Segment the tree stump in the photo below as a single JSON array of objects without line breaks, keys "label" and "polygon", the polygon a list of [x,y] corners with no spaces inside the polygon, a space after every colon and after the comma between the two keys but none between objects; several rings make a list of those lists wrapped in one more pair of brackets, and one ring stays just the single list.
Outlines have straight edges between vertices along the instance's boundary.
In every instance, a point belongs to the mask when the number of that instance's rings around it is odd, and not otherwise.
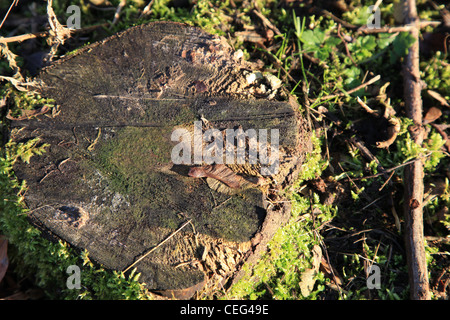
[{"label": "tree stump", "polygon": [[[277,229],[287,221],[291,207],[279,193],[295,179],[306,154],[311,150],[309,135],[295,101],[275,78],[251,71],[251,66],[220,37],[210,35],[195,27],[171,22],[157,22],[132,28],[100,42],[85,47],[42,70],[36,80],[39,85],[35,88],[43,97],[52,98],[57,103],[51,112],[25,120],[12,122],[11,136],[17,142],[37,137],[48,146],[45,154],[32,157],[30,163],[19,162],[13,167],[18,178],[26,180],[29,187],[24,199],[30,210],[30,221],[52,236],[65,240],[74,247],[88,250],[91,259],[112,270],[127,270],[135,267],[148,288],[170,297],[189,299],[196,291],[212,289],[220,282],[224,287],[237,280],[244,262],[252,263],[258,258]],[[181,143],[173,139],[173,133],[177,128],[192,136],[199,124],[203,135],[207,130],[216,129],[223,134],[227,130],[276,129],[279,133],[277,172],[265,176],[260,172],[261,164],[248,162],[248,150],[245,154],[246,163],[173,163],[173,149]],[[245,182],[233,187],[217,177],[192,175],[192,168],[215,170],[224,169],[230,180]],[[202,148],[210,145],[204,138]],[[217,136],[209,142],[220,140]]]}]

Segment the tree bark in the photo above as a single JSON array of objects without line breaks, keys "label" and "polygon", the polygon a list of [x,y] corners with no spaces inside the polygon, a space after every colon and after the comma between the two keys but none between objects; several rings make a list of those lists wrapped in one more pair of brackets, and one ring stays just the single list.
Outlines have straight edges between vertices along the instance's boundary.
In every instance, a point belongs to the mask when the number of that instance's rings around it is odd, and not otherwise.
[{"label": "tree bark", "polygon": [[[430,299],[429,285],[425,251],[424,245],[423,222],[423,197],[424,189],[423,180],[424,174],[423,165],[423,161],[417,161],[405,167],[404,183],[405,189],[405,202],[404,206],[405,222],[405,240],[409,273],[410,291],[410,298],[414,300],[419,300]],[[420,146],[424,139],[424,129],[422,125],[422,104],[421,93],[422,87],[420,79],[419,64],[419,20],[417,14],[416,4],[415,0],[404,0],[405,16],[405,24],[412,26],[410,32],[416,40],[410,49],[403,65],[404,87],[405,106],[408,117],[414,121],[414,125],[409,128],[412,140]]]}]

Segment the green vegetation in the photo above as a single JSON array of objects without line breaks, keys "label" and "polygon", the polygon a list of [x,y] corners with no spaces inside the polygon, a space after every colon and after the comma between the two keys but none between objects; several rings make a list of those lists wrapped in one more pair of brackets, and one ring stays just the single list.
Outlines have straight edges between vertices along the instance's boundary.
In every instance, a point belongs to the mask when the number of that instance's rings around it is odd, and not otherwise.
[{"label": "green vegetation", "polygon": [[[149,15],[140,16],[146,2],[138,0],[127,2],[117,23],[111,27],[100,27],[89,32],[89,43],[134,25],[157,20],[179,21],[200,27],[209,32],[224,36],[236,50],[241,48],[245,58],[258,63],[262,70],[277,75],[302,104],[302,111],[317,130],[314,138],[315,150],[309,157],[298,180],[288,191],[293,210],[288,224],[279,230],[270,243],[268,251],[254,267],[246,266],[246,276],[228,292],[216,294],[220,298],[252,299],[408,299],[407,271],[402,238],[403,164],[425,154],[425,184],[430,187],[424,211],[426,235],[448,239],[450,224],[449,158],[445,139],[433,125],[427,123],[428,137],[421,148],[412,142],[408,129],[412,124],[404,112],[401,64],[412,42],[408,33],[381,33],[365,35],[339,24],[328,15],[310,14],[306,4],[273,0],[243,1],[188,1],[182,6],[173,5],[176,1],[154,0]],[[44,238],[39,230],[29,225],[22,197],[27,188],[14,177],[11,166],[19,158],[26,161],[46,150],[37,140],[20,144],[5,143],[0,154],[0,234],[6,235],[10,243],[11,268],[21,276],[33,276],[33,282],[45,290],[48,298],[121,299],[141,299],[150,297],[138,279],[139,275],[108,271],[90,261],[87,252],[77,252],[62,242],[51,242]],[[421,77],[428,87],[450,102],[450,67],[447,53],[437,49],[421,57]],[[375,120],[366,121],[370,116],[357,102],[356,97],[382,114],[387,106],[393,108],[400,127],[395,142],[387,148],[378,149],[373,146],[386,126],[376,127]],[[79,5],[82,11],[82,28],[111,21],[119,0],[111,0],[112,11],[99,10],[87,1],[53,0],[55,13],[63,22],[68,16],[65,10],[70,4]],[[449,246],[444,243],[427,241],[429,277],[433,282],[449,264]],[[20,109],[30,109],[52,102],[13,91],[12,86],[5,83],[0,92],[1,96],[14,95],[15,106],[10,106],[13,116],[20,115]],[[346,1],[348,9],[338,16],[346,22],[358,26],[365,25],[370,15],[365,1]],[[323,256],[331,271],[324,268],[314,274],[314,287],[304,296],[302,275],[312,268],[314,261],[312,251],[315,246],[321,247]],[[66,268],[72,264],[84,265],[81,290],[54,291],[55,284],[67,279]],[[367,271],[370,264],[378,265],[382,271],[380,289],[367,289]],[[381,25],[394,25],[394,1],[383,1],[381,8]],[[421,0],[419,12],[422,19],[441,19],[438,11]],[[368,159],[351,141],[351,137],[361,137],[378,161]],[[255,32],[264,38],[262,42],[251,42],[234,35],[238,31]],[[85,44],[73,38],[59,51],[65,54]],[[440,104],[423,90],[425,111]],[[351,90],[377,75],[381,79],[372,85],[349,94]],[[449,124],[449,109],[442,106],[442,114],[434,123]],[[0,75],[10,76],[12,71],[4,60],[0,62]],[[119,179],[121,159],[115,163],[101,164],[109,167],[115,166]],[[45,5],[36,5],[35,14],[45,15]],[[268,26],[254,11],[269,19],[273,26]],[[379,172],[391,168],[389,181]],[[21,46],[15,42],[8,47],[15,53]],[[358,126],[364,120],[368,131],[363,133]],[[315,185],[325,180],[325,193]],[[432,291],[436,300],[446,292]],[[40,39],[39,48],[48,48],[44,39]],[[2,129],[7,127],[2,107]],[[124,145],[119,147],[131,152],[134,147]],[[426,32],[440,31],[427,26]],[[23,16],[32,16],[31,12],[24,10]],[[2,139],[8,141],[4,129]]]}]

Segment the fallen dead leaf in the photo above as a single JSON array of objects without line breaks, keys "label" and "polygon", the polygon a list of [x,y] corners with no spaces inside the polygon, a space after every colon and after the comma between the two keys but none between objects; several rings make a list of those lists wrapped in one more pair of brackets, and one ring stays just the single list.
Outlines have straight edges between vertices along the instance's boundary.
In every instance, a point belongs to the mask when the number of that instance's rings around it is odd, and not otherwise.
[{"label": "fallen dead leaf", "polygon": [[[390,100],[385,93],[387,87],[390,83],[386,83],[383,87],[382,86],[376,99],[386,106],[382,117],[380,111],[374,110],[370,107],[358,97],[357,101],[364,110],[371,115],[374,116],[374,120],[371,124],[375,127],[375,123],[383,123],[383,121],[378,121],[384,118],[389,122],[386,129],[387,135],[384,140],[375,142],[377,148],[389,148],[389,146],[393,144],[397,136],[400,131],[401,127],[399,119],[395,115],[395,111],[390,104]],[[373,131],[377,133],[377,130]]]},{"label": "fallen dead leaf", "polygon": [[328,264],[327,260],[323,257],[322,257],[320,265],[320,271],[322,271],[325,276],[333,281],[337,286],[341,286],[343,283],[342,279],[340,277],[334,269]]},{"label": "fallen dead leaf", "polygon": [[198,167],[194,167],[190,169],[188,175],[195,178],[200,178],[207,177],[215,179],[220,181],[224,183],[231,188],[236,188],[234,189],[240,188],[241,184],[242,184],[243,178],[226,166],[222,164],[217,164],[215,165],[209,165]]},{"label": "fallen dead leaf", "polygon": [[389,138],[383,141],[377,141],[375,145],[379,148],[387,148],[394,143],[398,134],[399,133],[401,128],[400,121],[395,117],[392,117],[388,118],[389,125],[387,129],[388,137]]},{"label": "fallen dead leaf", "polygon": [[447,102],[445,98],[442,97],[439,93],[432,90],[427,90],[427,93],[432,97],[438,101],[443,105],[449,107],[450,107],[449,103]]},{"label": "fallen dead leaf", "polygon": [[431,107],[426,113],[423,120],[423,124],[428,124],[435,121],[436,120],[442,115],[442,111],[439,108],[435,107]]},{"label": "fallen dead leaf", "polygon": [[322,251],[319,245],[315,245],[312,250],[312,257],[313,255],[312,264],[312,268],[306,270],[301,274],[301,278],[299,283],[300,291],[304,298],[310,295],[314,287],[315,281],[315,277],[319,269],[322,258]]}]

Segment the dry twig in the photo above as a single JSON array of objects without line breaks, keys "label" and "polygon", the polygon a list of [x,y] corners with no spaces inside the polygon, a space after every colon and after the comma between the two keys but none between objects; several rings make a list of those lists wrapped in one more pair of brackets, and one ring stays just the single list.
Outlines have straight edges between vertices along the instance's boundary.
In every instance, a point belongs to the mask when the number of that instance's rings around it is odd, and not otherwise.
[{"label": "dry twig", "polygon": [[253,9],[253,11],[252,12],[261,19],[264,25],[274,31],[276,35],[281,35],[281,33],[278,28],[274,25],[260,12],[258,11],[260,10]]},{"label": "dry twig", "polygon": [[[411,299],[416,300],[430,299],[429,283],[424,244],[423,223],[423,206],[424,186],[423,182],[424,172],[422,161],[416,161],[405,167],[404,180],[405,193],[404,198],[405,236],[406,252],[409,272],[410,292]],[[421,94],[422,86],[420,81],[419,60],[419,22],[415,0],[404,0],[406,16],[405,23],[410,26],[410,33],[416,40],[410,48],[403,64],[404,90],[405,106],[408,117],[413,120],[414,125],[409,128],[413,142],[419,145],[423,143],[425,131],[422,125],[422,101]]]},{"label": "dry twig", "polygon": [[337,94],[329,95],[319,98],[321,100],[325,100],[332,99],[338,97],[343,97],[343,96],[351,94],[372,84],[377,81],[381,78],[380,75],[378,75],[368,81],[352,89],[345,92],[342,92]]},{"label": "dry twig", "polygon": [[143,10],[141,14],[140,18],[144,16],[149,14],[151,10],[151,8],[153,4],[154,0],[151,0],[146,6]]},{"label": "dry twig", "polygon": [[[42,31],[44,32],[31,33],[8,37],[0,38],[0,44],[7,43],[17,42],[21,42],[27,40],[36,38],[47,37],[50,35],[50,31]],[[93,30],[98,28],[110,26],[110,23],[103,23],[101,24],[95,25],[79,29],[72,29],[70,30],[74,33],[78,33],[89,32]]]},{"label": "dry twig", "polygon": [[13,0],[13,1],[4,17],[1,23],[0,24],[0,29],[1,29],[5,21],[13,7],[17,5],[18,1],[19,0]]},{"label": "dry twig", "polygon": [[115,25],[119,20],[120,16],[120,14],[122,10],[125,6],[127,2],[127,0],[121,0],[118,6],[114,15],[114,18],[111,24],[111,26]]},{"label": "dry twig", "polygon": [[[359,27],[355,35],[364,34],[389,33],[407,32],[411,32],[415,27],[414,25],[405,25],[403,26],[398,26],[394,27],[390,26],[384,26],[379,28],[375,28],[364,26]],[[441,22],[439,21],[420,21],[419,24],[419,28],[424,28],[428,26],[437,26],[441,24]]]}]

